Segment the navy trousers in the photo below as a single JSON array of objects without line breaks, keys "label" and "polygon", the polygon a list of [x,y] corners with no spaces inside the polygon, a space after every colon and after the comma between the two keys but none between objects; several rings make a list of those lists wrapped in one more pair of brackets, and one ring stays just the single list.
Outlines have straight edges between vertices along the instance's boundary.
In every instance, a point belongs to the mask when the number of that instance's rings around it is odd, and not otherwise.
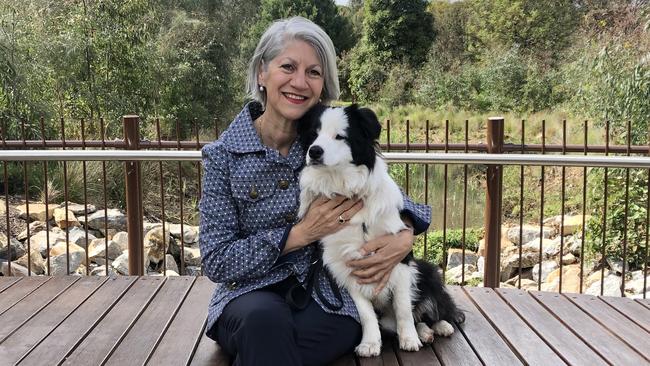
[{"label": "navy trousers", "polygon": [[286,302],[285,295],[289,287],[295,280],[289,279],[280,283],[241,296],[230,302],[225,308],[218,321],[210,331],[215,336],[222,349],[233,357],[233,365],[241,366],[258,365],[270,366],[313,365],[326,365],[354,349],[361,339],[361,325],[351,317],[326,313],[312,298],[307,307],[301,310],[293,308]]}]

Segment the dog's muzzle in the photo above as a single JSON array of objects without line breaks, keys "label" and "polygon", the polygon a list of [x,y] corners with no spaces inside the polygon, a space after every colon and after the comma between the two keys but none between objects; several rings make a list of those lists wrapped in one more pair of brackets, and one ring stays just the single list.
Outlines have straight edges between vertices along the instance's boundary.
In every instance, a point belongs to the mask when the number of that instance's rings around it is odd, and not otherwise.
[{"label": "dog's muzzle", "polygon": [[323,163],[323,157],[324,151],[321,146],[316,145],[314,145],[310,147],[308,151],[309,161],[310,164],[318,165]]}]

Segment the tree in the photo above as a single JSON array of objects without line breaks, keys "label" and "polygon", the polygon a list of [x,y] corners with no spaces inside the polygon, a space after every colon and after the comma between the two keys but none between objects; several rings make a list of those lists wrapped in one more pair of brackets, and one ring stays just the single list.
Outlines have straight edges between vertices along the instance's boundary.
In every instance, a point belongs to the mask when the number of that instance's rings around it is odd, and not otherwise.
[{"label": "tree", "polygon": [[257,42],[269,24],[278,19],[286,18],[294,16],[301,16],[311,20],[315,23],[322,27],[332,40],[336,49],[337,55],[351,48],[356,42],[355,34],[352,25],[348,19],[340,14],[338,9],[333,0],[316,0],[312,1],[302,0],[262,0],[259,11],[260,16],[251,31],[244,47],[245,53],[250,56],[255,48]]},{"label": "tree", "polygon": [[538,1],[534,0],[474,0],[471,4],[471,14],[468,25],[468,31],[474,39],[469,49],[479,53],[482,48],[497,45],[508,47],[516,46],[532,55],[539,61],[547,65],[553,65],[559,60],[560,52],[570,44],[571,38],[578,24],[579,18],[578,8],[569,0]]},{"label": "tree", "polygon": [[[430,13],[426,11],[426,1],[420,0],[366,0],[364,7],[365,11],[363,33],[361,40],[354,49],[350,58],[350,77],[348,81],[353,97],[365,102],[379,99],[379,93],[388,77],[388,73],[395,65],[402,64],[406,67],[413,68],[417,67],[425,61],[427,53],[434,39],[433,20]],[[412,84],[408,81],[404,81],[405,85]]]},{"label": "tree", "polygon": [[427,1],[421,0],[366,0],[365,5],[364,31],[363,37],[371,48],[395,61],[403,61],[408,63],[412,66],[416,66],[425,61],[427,52],[435,37],[433,27],[433,17],[426,11]]}]

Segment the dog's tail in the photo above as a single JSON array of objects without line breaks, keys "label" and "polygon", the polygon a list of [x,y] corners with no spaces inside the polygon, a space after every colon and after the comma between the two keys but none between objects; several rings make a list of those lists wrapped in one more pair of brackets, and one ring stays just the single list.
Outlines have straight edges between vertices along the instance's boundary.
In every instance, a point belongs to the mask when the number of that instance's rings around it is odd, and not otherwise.
[{"label": "dog's tail", "polygon": [[459,309],[450,294],[447,292],[439,267],[421,259],[414,259],[418,270],[420,274],[417,282],[418,292],[419,292],[414,309],[414,315],[419,318],[430,326],[437,321],[443,320],[459,324],[465,322],[465,315],[463,311]]}]

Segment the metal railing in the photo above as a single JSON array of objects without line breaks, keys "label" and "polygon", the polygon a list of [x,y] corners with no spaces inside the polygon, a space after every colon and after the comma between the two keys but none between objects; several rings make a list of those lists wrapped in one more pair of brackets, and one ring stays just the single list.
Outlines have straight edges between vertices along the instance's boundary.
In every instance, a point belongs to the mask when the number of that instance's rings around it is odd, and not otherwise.
[{"label": "metal railing", "polygon": [[[391,142],[391,121],[386,122],[386,137],[382,146],[385,158],[389,163],[404,164],[406,173],[403,185],[407,194],[410,186],[410,169],[414,163],[424,168],[424,202],[429,203],[429,167],[442,164],[444,171],[442,242],[447,244],[448,180],[448,165],[462,165],[464,169],[464,179],[462,259],[464,269],[465,259],[465,239],[467,208],[468,165],[486,166],[484,220],[485,257],[484,286],[498,287],[500,283],[501,229],[502,222],[503,174],[503,166],[521,166],[519,227],[523,227],[524,166],[541,166],[540,233],[542,238],[544,203],[544,167],[562,167],[562,206],[561,213],[563,231],[565,210],[565,167],[582,167],[584,172],[583,195],[583,221],[586,211],[587,167],[605,167],[605,198],[604,209],[607,210],[607,168],[626,168],[629,176],[629,169],[647,169],[650,173],[650,157],[630,154],[648,154],[649,148],[645,146],[632,146],[629,141],[630,129],[629,123],[627,146],[609,145],[609,124],[606,125],[606,145],[588,145],[587,140],[587,122],[584,127],[584,145],[566,144],[566,122],[563,122],[563,144],[546,144],[544,123],[542,123],[542,144],[524,144],[524,123],[521,124],[521,144],[504,143],[504,119],[492,118],[487,121],[486,143],[468,143],[468,121],[465,121],[465,143],[449,143],[449,121],[445,122],[445,143],[431,143],[429,136],[429,121],[426,122],[426,141],[422,143],[410,143],[409,122],[406,123],[406,142]],[[125,140],[101,141],[40,140],[18,140],[6,141],[3,134],[1,160],[5,162],[5,195],[9,194],[6,185],[6,162],[23,162],[25,170],[26,162],[68,161],[82,161],[85,169],[85,161],[123,161],[125,165],[126,209],[128,219],[129,251],[129,274],[144,274],[142,236],[143,215],[140,161],[159,162],[163,211],[164,216],[164,197],[162,184],[162,162],[178,161],[178,176],[182,175],[180,161],[197,162],[201,159],[201,151],[185,151],[181,149],[199,149],[208,142],[199,140],[198,129],[195,142],[183,141],[161,141],[159,125],[157,142],[140,140],[138,116],[125,116],[124,121]],[[27,150],[36,147],[49,149],[78,147],[84,150]],[[643,274],[647,276],[647,235]],[[623,266],[621,294],[625,288],[625,266]],[[109,147],[123,150],[85,150],[94,147],[105,149]],[[197,174],[200,186],[201,166],[197,163]],[[562,265],[560,261],[560,291],[562,291]],[[605,156],[588,156],[587,153],[605,153]],[[580,289],[582,293],[582,261],[581,257]],[[623,153],[627,156],[609,156],[610,153]],[[176,148],[176,151],[147,150]],[[557,152],[563,155],[546,155],[550,152]],[[584,155],[565,155],[570,152],[579,153]],[[181,230],[181,250],[183,250],[183,235]],[[525,154],[540,151],[542,155]],[[540,257],[538,263],[542,264],[540,240]],[[427,245],[425,236],[424,250],[426,254]],[[29,179],[25,172],[25,186]],[[519,271],[521,287],[521,261]],[[522,255],[520,242],[519,260]],[[584,250],[584,234],[581,245]],[[463,269],[463,283],[466,275]],[[606,221],[602,229],[606,231]],[[628,215],[626,206],[625,221]],[[181,219],[183,206],[181,201]],[[623,246],[627,246],[626,237]]]}]

